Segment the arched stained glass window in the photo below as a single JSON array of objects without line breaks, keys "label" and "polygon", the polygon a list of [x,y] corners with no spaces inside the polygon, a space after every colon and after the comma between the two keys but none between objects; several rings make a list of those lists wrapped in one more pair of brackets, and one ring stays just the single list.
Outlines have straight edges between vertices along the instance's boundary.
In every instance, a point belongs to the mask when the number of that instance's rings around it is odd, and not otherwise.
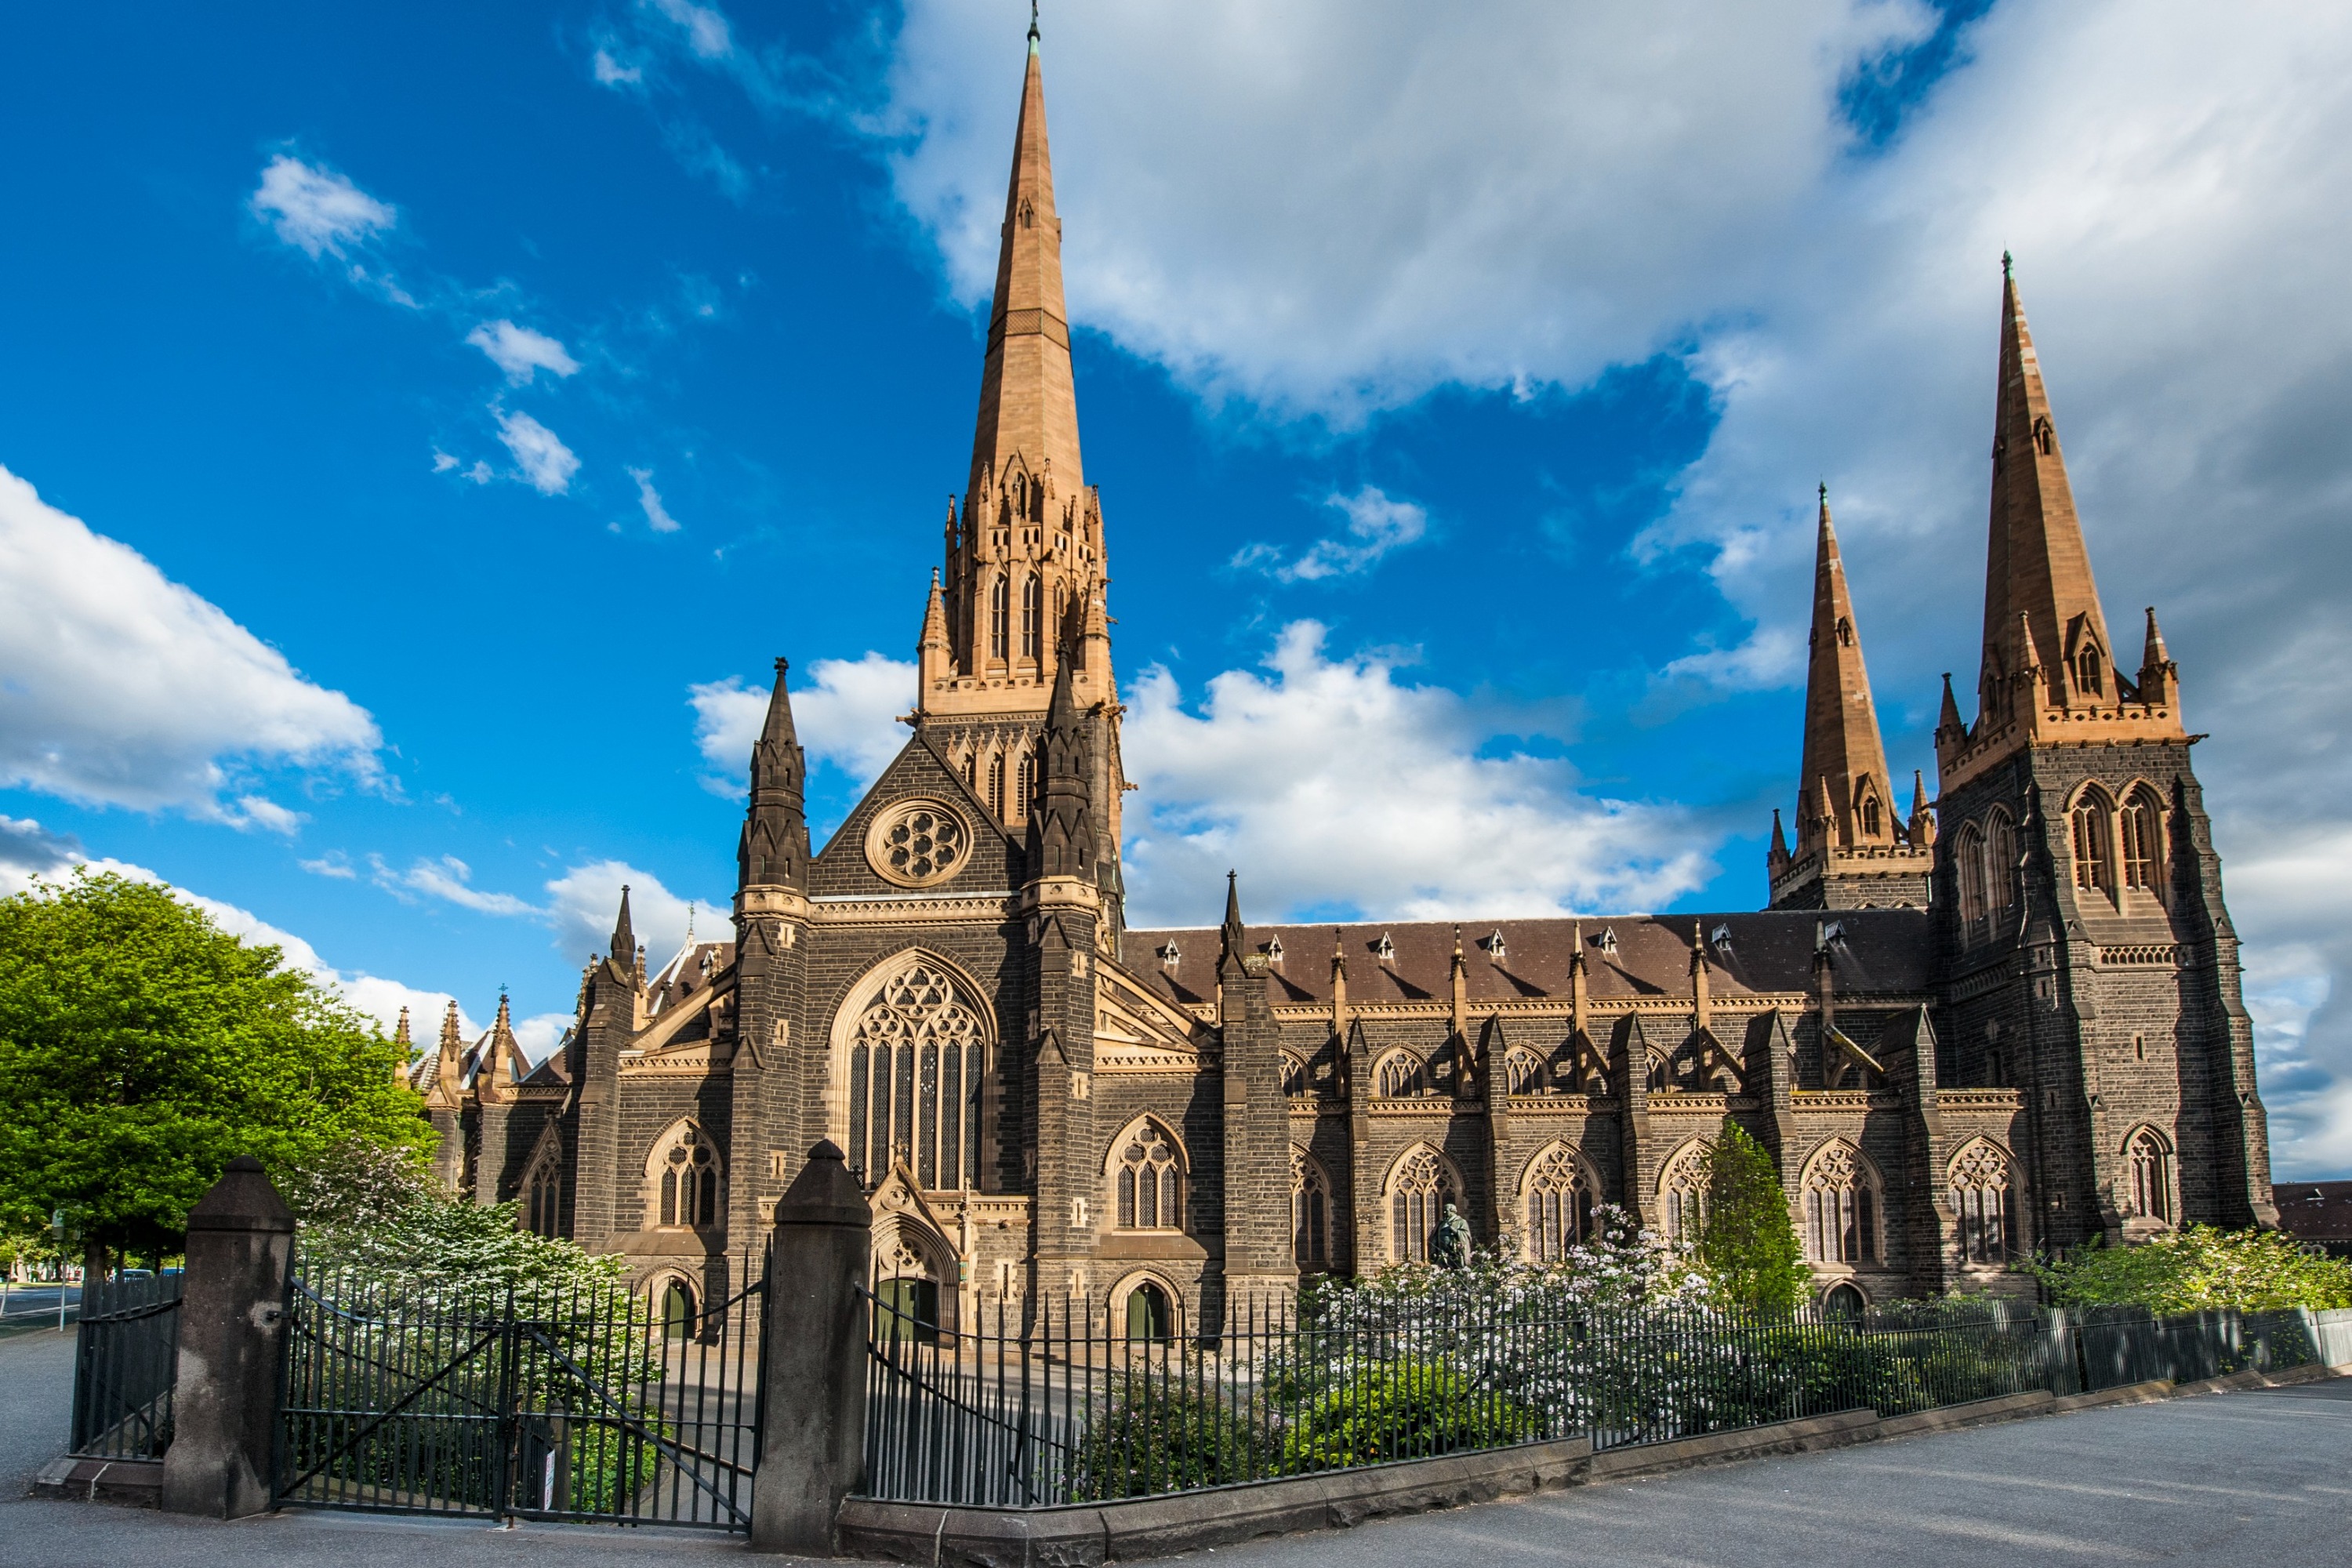
[{"label": "arched stained glass window", "polygon": [[1305,1151],[1294,1145],[1292,1151],[1292,1184],[1294,1213],[1294,1258],[1301,1269],[1320,1269],[1328,1265],[1331,1197],[1329,1182],[1319,1163]]},{"label": "arched stained glass window", "polygon": [[2135,1132],[2126,1145],[2128,1216],[2168,1222],[2171,1219],[2169,1145],[2155,1129],[2143,1127]]},{"label": "arched stained glass window", "polygon": [[1660,1219],[1666,1239],[1678,1244],[1694,1245],[1699,1240],[1706,1206],[1707,1172],[1706,1164],[1710,1145],[1693,1142],[1672,1157],[1661,1173],[1658,1189]]},{"label": "arched stained glass window", "polygon": [[978,1005],[962,997],[951,974],[936,962],[917,959],[892,974],[858,1018],[849,1049],[848,1166],[870,1189],[883,1181],[894,1161],[905,1163],[918,1186],[929,1190],[965,1189],[977,1184],[982,1093],[986,1033]]},{"label": "arched stained glass window", "polygon": [[1822,1148],[1809,1163],[1803,1182],[1806,1258],[1815,1262],[1853,1263],[1874,1260],[1879,1257],[1878,1226],[1879,1191],[1875,1174],[1853,1145],[1838,1140]]},{"label": "arched stained glass window", "polygon": [[989,657],[1000,662],[1007,658],[1010,624],[1010,592],[1009,580],[1001,574],[992,579],[990,591],[989,626]]},{"label": "arched stained glass window", "polygon": [[1581,1162],[1565,1147],[1553,1147],[1537,1159],[1524,1184],[1526,1219],[1525,1244],[1529,1260],[1541,1263],[1554,1261],[1591,1234],[1592,1224],[1593,1183]]},{"label": "arched stained glass window", "polygon": [[1430,1244],[1448,1205],[1460,1205],[1460,1187],[1450,1166],[1433,1151],[1423,1145],[1408,1152],[1392,1171],[1390,1182],[1391,1233],[1391,1258],[1395,1261],[1426,1262]]},{"label": "arched stained glass window", "polygon": [[1952,1161],[1949,1176],[1949,1195],[1957,1218],[1962,1260],[1974,1263],[1999,1263],[2007,1260],[2014,1245],[2014,1215],[2011,1162],[2006,1154],[1985,1140],[1974,1139]]},{"label": "arched stained glass window", "polygon": [[1122,1141],[1113,1162],[1117,1227],[1124,1230],[1183,1229],[1182,1159],[1173,1139],[1157,1121],[1147,1120],[1135,1125]]},{"label": "arched stained glass window", "polygon": [[2111,893],[2115,886],[2109,824],[2112,808],[2105,795],[2095,789],[2086,790],[2071,812],[2074,882],[2078,889]]},{"label": "arched stained glass window", "polygon": [[719,1190],[722,1172],[715,1146],[700,1129],[689,1121],[676,1125],[654,1152],[648,1174],[653,1189],[653,1204],[657,1226],[667,1228],[707,1228],[718,1224],[720,1217]]}]

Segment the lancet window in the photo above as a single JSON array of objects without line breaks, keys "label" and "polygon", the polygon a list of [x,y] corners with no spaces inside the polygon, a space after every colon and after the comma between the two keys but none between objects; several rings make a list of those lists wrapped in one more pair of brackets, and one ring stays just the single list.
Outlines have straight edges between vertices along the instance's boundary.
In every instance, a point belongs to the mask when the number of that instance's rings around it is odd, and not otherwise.
[{"label": "lancet window", "polygon": [[2015,1244],[2011,1165],[2007,1154],[1980,1138],[1970,1142],[1951,1162],[1948,1194],[1958,1220],[1959,1249],[1964,1261],[1975,1263],[2005,1262]]},{"label": "lancet window", "polygon": [[709,1227],[719,1223],[721,1168],[716,1149],[708,1135],[693,1122],[679,1122],[655,1149],[647,1174],[657,1225],[663,1227]]},{"label": "lancet window", "polygon": [[2163,807],[2151,790],[2144,785],[2133,792],[2124,804],[2119,816],[2124,887],[2159,894],[2162,888],[2162,840]]},{"label": "lancet window", "polygon": [[1540,1155],[1531,1167],[1524,1185],[1526,1219],[1525,1245],[1530,1261],[1551,1263],[1591,1234],[1594,1184],[1581,1161],[1565,1147],[1556,1146]]},{"label": "lancet window", "polygon": [[1699,1239],[1706,1207],[1707,1160],[1711,1146],[1695,1140],[1672,1157],[1661,1173],[1658,1188],[1660,1221],[1668,1241],[1694,1246]]},{"label": "lancet window", "polygon": [[1391,1228],[1391,1257],[1394,1261],[1426,1262],[1430,1246],[1448,1205],[1459,1206],[1461,1185],[1450,1165],[1424,1144],[1407,1152],[1392,1170],[1389,1185]]},{"label": "lancet window", "polygon": [[1010,590],[1008,579],[999,574],[992,580],[990,590],[989,627],[989,655],[992,659],[1002,662],[1007,658],[1010,625]]},{"label": "lancet window", "polygon": [[2171,1215],[2170,1149],[2161,1134],[2152,1128],[2143,1127],[2135,1132],[2126,1144],[2127,1216],[2169,1222]]},{"label": "lancet window", "polygon": [[1286,1099],[1304,1099],[1309,1093],[1309,1083],[1307,1067],[1303,1059],[1286,1051],[1281,1056],[1279,1065],[1280,1084],[1282,1092]]},{"label": "lancet window", "polygon": [[1853,1263],[1874,1260],[1880,1256],[1878,1227],[1880,1191],[1875,1173],[1854,1147],[1841,1141],[1827,1145],[1809,1163],[1804,1180],[1805,1247],[1808,1258],[1815,1262]]},{"label": "lancet window", "polygon": [[2017,857],[2014,828],[2009,814],[1998,806],[1987,816],[1984,846],[1984,884],[1987,907],[1990,913],[1997,916],[2012,908],[2017,899]]},{"label": "lancet window", "polygon": [[2085,791],[2071,810],[2074,885],[2081,889],[2111,893],[2115,884],[2109,824],[2112,808],[2105,795],[2095,787]]},{"label": "lancet window", "polygon": [[1319,1163],[1303,1149],[1294,1145],[1291,1151],[1295,1262],[1304,1271],[1328,1267],[1331,1199],[1331,1185]]},{"label": "lancet window", "polygon": [[1534,1053],[1523,1048],[1514,1047],[1506,1054],[1505,1064],[1508,1092],[1514,1095],[1530,1095],[1542,1093],[1544,1089],[1543,1063]]},{"label": "lancet window", "polygon": [[1012,800],[1011,820],[1024,820],[1034,803],[1036,791],[1034,755],[1029,749],[1024,748],[1018,756],[1015,773],[1015,791]]},{"label": "lancet window", "polygon": [[1431,1092],[1430,1077],[1426,1064],[1410,1052],[1397,1051],[1382,1059],[1375,1074],[1377,1096],[1386,1099],[1427,1097]]},{"label": "lancet window", "polygon": [[1004,817],[1004,799],[1005,768],[1003,757],[1000,754],[990,758],[987,778],[986,801],[992,814],[1001,819]]},{"label": "lancet window", "polygon": [[1175,1142],[1159,1122],[1147,1119],[1135,1124],[1118,1145],[1113,1160],[1117,1227],[1125,1230],[1181,1229],[1183,1221],[1183,1160]]},{"label": "lancet window", "polygon": [[1986,895],[1987,871],[1985,861],[1986,842],[1984,833],[1973,823],[1968,823],[1956,837],[1953,852],[1958,889],[1962,924],[1972,927],[1987,918],[1990,911]]},{"label": "lancet window", "polygon": [[560,1149],[551,1139],[542,1142],[524,1179],[522,1190],[522,1218],[526,1229],[541,1237],[554,1237],[562,1234],[561,1193],[562,1173]]},{"label": "lancet window", "polygon": [[879,1184],[895,1163],[903,1163],[921,1189],[962,1189],[977,1184],[986,1031],[980,1003],[960,994],[959,984],[941,964],[919,958],[893,973],[858,1017],[848,1049],[848,1165],[870,1188]]},{"label": "lancet window", "polygon": [[1021,650],[1023,658],[1034,661],[1041,658],[1043,608],[1041,578],[1034,573],[1024,576],[1022,594],[1021,626]]}]

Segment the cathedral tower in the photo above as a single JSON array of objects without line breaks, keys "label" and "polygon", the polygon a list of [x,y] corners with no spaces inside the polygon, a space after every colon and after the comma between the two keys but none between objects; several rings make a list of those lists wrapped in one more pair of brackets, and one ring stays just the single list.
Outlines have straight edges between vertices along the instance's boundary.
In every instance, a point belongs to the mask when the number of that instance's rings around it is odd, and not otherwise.
[{"label": "cathedral tower", "polygon": [[2030,1218],[2039,1240],[2062,1247],[2097,1234],[2117,1240],[2184,1221],[2273,1222],[2264,1113],[2255,1090],[2250,1021],[2242,1003],[2236,940],[2223,904],[2218,863],[2179,710],[2178,676],[2150,609],[2137,677],[2116,668],[2045,385],[2006,257],[1978,716],[1965,726],[1948,684],[1937,738],[1939,780],[1937,902],[1949,1010],[1941,1027],[1953,1084],[2015,1089],[2022,1096],[2036,1175]]},{"label": "cathedral tower", "polygon": [[934,582],[919,643],[918,726],[1016,837],[1024,830],[1042,777],[1038,746],[1060,665],[1070,664],[1072,695],[1085,723],[1096,841],[1087,858],[1098,868],[1115,934],[1121,795],[1117,700],[1108,636],[1107,554],[1098,491],[1085,482],[1061,259],[1062,225],[1055,210],[1037,31],[1033,26],[1003,218],[971,458],[961,502],[947,506],[943,573]]},{"label": "cathedral tower", "polygon": [[1821,490],[1806,712],[1797,811],[1798,837],[1793,854],[1787,849],[1778,829],[1768,860],[1772,909],[1924,906],[1929,901],[1931,862],[1924,812],[1916,805],[1910,823],[1898,816],[1849,591],[1824,487]]}]

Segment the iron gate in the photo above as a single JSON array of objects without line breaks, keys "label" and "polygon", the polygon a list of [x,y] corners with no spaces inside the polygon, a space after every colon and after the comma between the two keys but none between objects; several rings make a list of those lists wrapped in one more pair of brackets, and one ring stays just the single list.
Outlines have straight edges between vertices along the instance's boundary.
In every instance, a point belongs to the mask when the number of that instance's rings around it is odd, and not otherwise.
[{"label": "iron gate", "polygon": [[760,1440],[760,1373],[765,1273],[733,1296],[698,1315],[658,1314],[647,1300],[619,1287],[418,1295],[334,1276],[295,1278],[290,1283],[278,1434],[277,1497],[279,1503],[441,1515],[748,1529]]},{"label": "iron gate", "polygon": [[70,1454],[106,1458],[161,1458],[171,1439],[183,1279],[177,1272],[110,1280],[95,1278],[85,1283],[77,1341]]}]

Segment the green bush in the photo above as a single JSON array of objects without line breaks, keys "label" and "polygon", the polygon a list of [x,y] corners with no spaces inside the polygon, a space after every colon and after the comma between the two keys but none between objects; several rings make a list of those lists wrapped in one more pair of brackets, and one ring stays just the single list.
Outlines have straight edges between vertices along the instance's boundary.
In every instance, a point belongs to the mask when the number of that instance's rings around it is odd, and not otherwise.
[{"label": "green bush", "polygon": [[2040,1279],[2052,1302],[2063,1307],[2135,1306],[2159,1315],[2213,1310],[2268,1310],[2299,1308],[2320,1310],[2352,1306],[2352,1262],[2319,1255],[2281,1231],[2228,1229],[2199,1224],[2134,1245],[2112,1248],[2095,1241],[2052,1262],[2025,1264],[2023,1268]]},{"label": "green bush", "polygon": [[1283,1438],[1285,1473],[1374,1464],[1507,1445],[1538,1436],[1535,1414],[1507,1397],[1477,1390],[1458,1372],[1438,1362],[1407,1358],[1365,1364],[1339,1378],[1306,1405]]},{"label": "green bush", "polygon": [[1810,1294],[1811,1279],[1790,1217],[1789,1200],[1769,1154],[1737,1124],[1729,1124],[1707,1156],[1707,1201],[1697,1249],[1699,1261],[1723,1305],[1743,1311],[1770,1315],[1792,1314]]},{"label": "green bush", "polygon": [[1274,1444],[1269,1436],[1248,1423],[1213,1391],[1187,1384],[1177,1367],[1155,1366],[1129,1378],[1127,1389],[1090,1424],[1077,1444],[1072,1461],[1072,1496],[1081,1501],[1146,1496],[1259,1479],[1266,1473]]}]

